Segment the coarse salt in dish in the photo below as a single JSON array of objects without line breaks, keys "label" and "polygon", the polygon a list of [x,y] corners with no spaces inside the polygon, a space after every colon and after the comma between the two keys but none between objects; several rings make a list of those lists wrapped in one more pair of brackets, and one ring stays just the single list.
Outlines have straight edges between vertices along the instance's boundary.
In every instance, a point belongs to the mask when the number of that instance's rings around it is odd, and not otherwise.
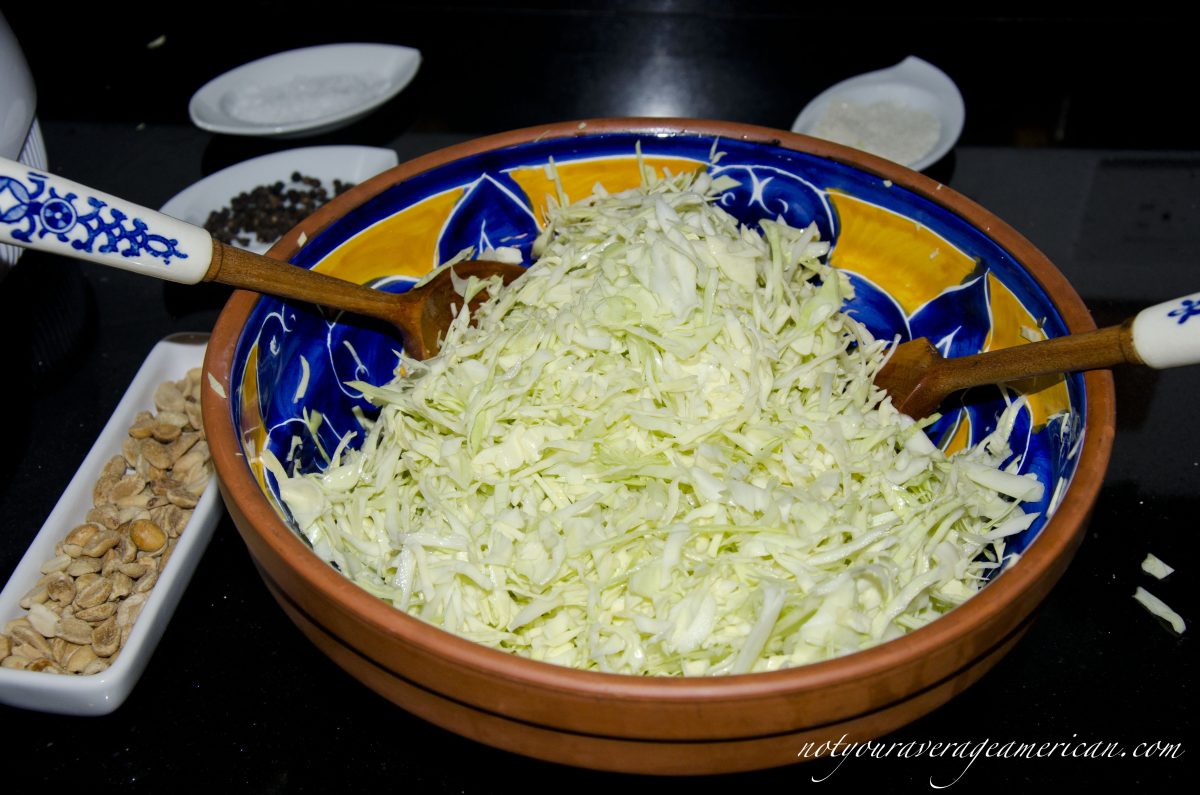
[{"label": "coarse salt in dish", "polygon": [[384,80],[356,75],[331,75],[306,78],[294,78],[283,83],[249,84],[231,93],[222,100],[222,107],[234,118],[256,125],[282,125],[308,121],[337,114],[370,102],[382,95],[387,86]]},{"label": "coarse salt in dish", "polygon": [[869,152],[899,163],[914,163],[927,155],[938,142],[941,126],[939,119],[933,114],[923,110],[910,108],[887,101],[866,104],[840,99],[831,101],[812,129],[813,135]]},{"label": "coarse salt in dish", "polygon": [[793,123],[792,130],[857,148],[919,171],[933,165],[951,150],[961,134],[965,117],[965,108],[962,96],[953,80],[934,65],[914,56],[910,56],[894,66],[848,78],[818,94],[801,111]]},{"label": "coarse salt in dish", "polygon": [[274,54],[243,65],[210,80],[191,97],[188,112],[194,124],[207,131],[236,135],[286,137],[310,136],[337,129],[360,119],[397,95],[415,77],[421,62],[421,53],[413,48],[396,45],[349,43],[310,47]]}]

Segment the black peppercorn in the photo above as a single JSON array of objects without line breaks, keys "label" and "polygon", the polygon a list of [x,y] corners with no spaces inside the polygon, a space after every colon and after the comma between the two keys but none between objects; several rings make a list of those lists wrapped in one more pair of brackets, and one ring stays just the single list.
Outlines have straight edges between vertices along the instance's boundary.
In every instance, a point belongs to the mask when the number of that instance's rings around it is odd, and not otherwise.
[{"label": "black peppercorn", "polygon": [[[203,226],[215,238],[223,242],[248,246],[251,234],[261,243],[273,242],[329,200],[329,193],[318,178],[304,175],[297,171],[290,175],[290,184],[278,181],[268,185],[261,185],[248,192],[244,192],[232,198],[229,206],[211,212]],[[338,196],[355,185],[335,179],[333,183],[333,195]]]}]

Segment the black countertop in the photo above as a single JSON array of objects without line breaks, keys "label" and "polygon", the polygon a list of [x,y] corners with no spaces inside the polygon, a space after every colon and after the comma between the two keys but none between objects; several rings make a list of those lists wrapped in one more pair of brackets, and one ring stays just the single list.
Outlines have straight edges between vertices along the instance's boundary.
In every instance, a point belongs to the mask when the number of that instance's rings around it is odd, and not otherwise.
[{"label": "black countertop", "polygon": [[[308,791],[504,792],[613,786],[636,792],[686,785],[702,791],[884,785],[890,790],[926,791],[935,785],[982,791],[1107,784],[1133,791],[1158,791],[1190,779],[1196,665],[1192,629],[1179,638],[1131,599],[1135,586],[1147,586],[1188,619],[1195,618],[1196,594],[1185,586],[1193,566],[1200,472],[1199,369],[1158,372],[1126,369],[1117,374],[1118,430],[1110,468],[1082,549],[1025,637],[995,669],[944,707],[886,738],[887,742],[1118,743],[1126,755],[1113,758],[849,758],[839,767],[828,761],[751,774],[675,782],[581,771],[518,757],[457,737],[403,712],[341,672],[290,624],[264,588],[231,521],[224,516],[147,670],[126,703],[109,717],[74,719],[0,707],[9,736],[1,755],[11,785],[85,781],[100,792],[223,789],[253,792]],[[0,283],[3,365],[10,405],[0,465],[0,516],[5,516],[0,575],[6,580],[154,343],[171,332],[209,330],[229,292],[218,286],[183,287],[30,251]],[[1073,282],[1100,324],[1116,322],[1148,304],[1195,291],[1200,250],[1200,150],[1184,150],[1168,136],[1091,145],[1022,147],[998,127],[975,134],[929,173],[983,205],[1033,240]],[[425,111],[392,112],[315,141],[261,142],[213,136],[188,126],[176,113],[107,115],[54,103],[42,119],[53,172],[152,207],[208,173],[264,151],[315,143],[390,145],[405,159],[479,133],[537,121],[529,114],[481,128],[412,121]],[[1148,551],[1175,566],[1179,572],[1159,584],[1138,568]],[[446,77],[435,72],[413,100],[424,103]],[[1139,758],[1142,743],[1169,755]],[[774,122],[786,127],[800,102]]]}]

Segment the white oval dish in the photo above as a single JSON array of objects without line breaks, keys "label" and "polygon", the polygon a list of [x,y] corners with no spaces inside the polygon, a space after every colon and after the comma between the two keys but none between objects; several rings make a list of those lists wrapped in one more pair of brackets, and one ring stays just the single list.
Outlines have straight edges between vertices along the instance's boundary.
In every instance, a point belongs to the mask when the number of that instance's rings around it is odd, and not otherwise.
[{"label": "white oval dish", "polygon": [[[924,154],[901,164],[919,172],[942,158],[956,143],[961,133],[965,117],[965,109],[961,94],[954,81],[938,68],[916,56],[910,56],[895,66],[849,78],[825,90],[805,106],[792,125],[791,131],[810,135],[834,102],[843,102],[864,106],[887,102],[908,110],[930,114],[940,122],[937,139]],[[840,140],[836,142],[854,146],[854,142]]]},{"label": "white oval dish", "polygon": [[[166,202],[161,208],[162,212],[180,220],[202,227],[212,212],[227,206],[234,197],[262,185],[268,185],[281,180],[287,183],[293,171],[320,179],[332,199],[334,180],[357,184],[398,164],[398,157],[394,149],[354,146],[328,146],[292,149],[265,155],[230,166],[193,184]],[[258,253],[265,253],[275,241],[261,242],[251,236],[250,244],[240,247]]]},{"label": "white oval dish", "polygon": [[[116,662],[109,669],[94,675],[61,675],[0,668],[0,704],[65,715],[105,715],[120,707],[139,679],[199,561],[208,544],[222,509],[214,476],[202,495],[175,549],[158,578]],[[182,379],[189,369],[202,366],[208,334],[178,334],[160,341],[151,351],[95,443],[0,594],[0,622],[4,623],[27,614],[18,603],[41,577],[41,566],[54,557],[54,548],[72,528],[80,524],[93,504],[93,488],[106,462],[119,452],[138,411],[154,409],[153,394],[159,383]]]},{"label": "white oval dish", "polygon": [[396,45],[349,43],[302,48],[268,56],[233,69],[209,81],[194,94],[189,103],[190,118],[198,127],[214,132],[238,135],[287,137],[318,134],[345,126],[368,114],[403,90],[416,75],[422,59],[418,49]]}]

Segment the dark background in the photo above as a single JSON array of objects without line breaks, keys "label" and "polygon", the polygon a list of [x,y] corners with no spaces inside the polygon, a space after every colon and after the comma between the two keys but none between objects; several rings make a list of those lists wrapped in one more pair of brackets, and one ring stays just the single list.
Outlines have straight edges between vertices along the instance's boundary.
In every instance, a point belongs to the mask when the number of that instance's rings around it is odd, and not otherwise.
[{"label": "dark background", "polygon": [[[386,136],[405,131],[487,133],[570,118],[652,115],[726,119],[787,129],[805,103],[830,84],[860,72],[889,66],[913,53],[948,71],[960,87],[968,108],[963,145],[1188,148],[1195,143],[1195,29],[1189,21],[1166,14],[1148,15],[1136,4],[1121,4],[1114,13],[1082,16],[1047,14],[1040,4],[1004,4],[1005,13],[931,13],[918,4],[801,3],[778,0],[637,0],[499,3],[471,2],[221,2],[196,6],[5,3],[4,12],[23,47],[42,90],[39,111],[44,117],[143,122],[187,122],[185,99],[209,79],[248,60],[292,48],[336,41],[372,41],[409,45],[424,51],[424,66],[413,84],[382,115]],[[165,44],[149,50],[147,44],[165,34]]]},{"label": "dark background", "polygon": [[[997,213],[1042,248],[1072,281],[1101,324],[1118,322],[1142,306],[1195,290],[1200,250],[1200,155],[1194,119],[1196,35],[1190,21],[1121,8],[1121,15],[1072,17],[1022,11],[944,16],[893,6],[877,9],[782,2],[685,0],[554,3],[213,2],[200,5],[70,5],[41,1],[2,5],[35,75],[52,171],[153,207],[206,174],[269,150],[333,143],[391,146],[403,160],[466,137],[568,118],[660,114],[720,118],[787,129],[807,101],[833,82],[918,54],[950,73],[964,95],[967,122],[957,150],[928,173]],[[81,782],[99,791],[390,792],[666,791],[751,792],[862,788],[922,792],[954,780],[964,765],[952,760],[850,760],[824,783],[830,764],[680,782],[591,773],[519,758],[451,735],[400,710],[346,676],[301,636],[267,595],[230,520],[223,519],[147,671],[124,706],[104,719],[67,718],[0,707],[13,736],[0,744],[5,787]],[[1192,780],[1196,656],[1190,633],[1178,638],[1129,599],[1136,585],[1146,586],[1192,620],[1200,434],[1195,408],[1200,376],[1196,368],[1162,373],[1127,371],[1117,374],[1119,424],[1112,465],[1082,549],[1023,641],[985,678],[936,712],[893,734],[890,741],[1183,742],[1184,757],[1172,760],[979,760],[952,790],[977,792],[1112,787],[1129,792],[1160,791]],[[170,332],[209,330],[228,293],[221,287],[184,288],[49,255],[28,253],[0,283],[0,375],[8,389],[0,473],[0,577],[8,577],[154,342]],[[207,80],[257,57],[302,46],[341,41],[386,41],[421,48],[425,60],[413,84],[380,110],[348,128],[314,138],[281,142],[210,135],[189,124],[187,98]],[[1150,550],[1180,570],[1157,584],[1136,568]]]}]

